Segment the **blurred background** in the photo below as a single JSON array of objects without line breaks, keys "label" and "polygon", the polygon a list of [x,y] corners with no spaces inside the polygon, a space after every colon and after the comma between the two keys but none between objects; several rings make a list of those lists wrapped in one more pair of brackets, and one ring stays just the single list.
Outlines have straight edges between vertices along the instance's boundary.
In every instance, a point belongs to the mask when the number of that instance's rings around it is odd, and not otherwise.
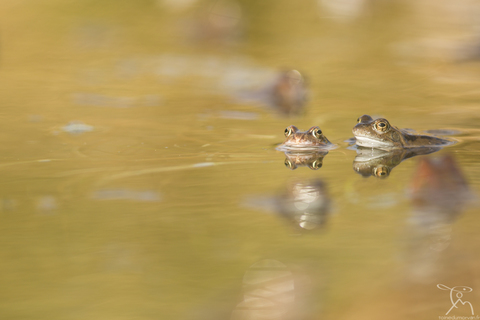
[{"label": "blurred background", "polygon": [[[447,315],[470,316],[480,310],[480,221],[477,198],[480,186],[480,3],[472,0],[262,0],[34,0],[4,0],[0,2],[0,173],[0,319],[232,319],[236,320],[277,319],[437,319],[452,308],[449,288],[464,286],[474,289],[458,297],[472,304],[457,307]],[[363,114],[386,118],[395,126],[445,135],[458,143],[431,154],[359,150],[350,144],[356,119]],[[289,124],[304,130],[317,125],[337,148],[328,152],[298,155],[275,150]]]}]

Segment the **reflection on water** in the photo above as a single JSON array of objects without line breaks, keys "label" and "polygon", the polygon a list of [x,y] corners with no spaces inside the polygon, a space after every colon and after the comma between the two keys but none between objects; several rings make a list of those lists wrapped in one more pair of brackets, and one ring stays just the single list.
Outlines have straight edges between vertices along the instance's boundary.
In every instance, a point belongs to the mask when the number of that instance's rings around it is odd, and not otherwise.
[{"label": "reflection on water", "polygon": [[250,197],[243,203],[248,207],[274,212],[286,220],[298,231],[307,231],[319,229],[326,223],[331,210],[331,200],[324,182],[316,178],[311,180],[296,180],[289,182],[277,196],[268,198],[266,197]]},{"label": "reflection on water", "polygon": [[292,308],[295,298],[295,288],[293,275],[287,266],[280,262],[275,260],[261,260],[250,267],[245,273],[243,280],[243,286],[244,296],[243,300],[235,309],[232,314],[231,320],[250,319],[289,319],[285,316]]},{"label": "reflection on water", "polygon": [[211,2],[205,6],[199,8],[197,13],[193,17],[182,20],[181,28],[187,39],[187,41],[195,43],[197,42],[218,45],[232,45],[239,41],[244,32],[245,26],[245,20],[243,16],[242,8],[239,2],[232,0],[219,0]]},{"label": "reflection on water", "polygon": [[463,209],[465,203],[471,195],[465,178],[458,166],[452,155],[447,154],[436,158],[428,157],[422,158],[417,166],[417,170],[414,175],[415,179],[412,183],[411,191],[412,195],[412,202],[415,208],[421,211],[428,211],[431,207],[435,211],[449,215],[449,220],[459,214]]},{"label": "reflection on water", "polygon": [[72,33],[72,37],[76,45],[80,50],[84,50],[88,51],[93,50],[105,49],[113,45],[113,42],[117,31],[116,28],[111,25],[104,23],[97,23],[87,22],[74,29]]},{"label": "reflection on water", "polygon": [[474,62],[480,60],[480,40],[478,35],[476,39],[472,40],[472,42],[466,45],[465,46],[457,55],[457,60],[460,62]]},{"label": "reflection on water", "polygon": [[73,95],[73,103],[82,106],[110,107],[118,108],[141,107],[156,107],[162,104],[162,98],[158,95],[147,95],[143,97],[111,97],[104,95],[100,94],[88,93],[77,93]]},{"label": "reflection on water", "polygon": [[316,170],[320,169],[323,165],[323,161],[324,157],[328,154],[328,150],[321,150],[316,152],[304,153],[285,152],[286,157],[284,161],[285,166],[291,170],[295,170],[298,167],[302,167],[306,166],[312,170]]},{"label": "reflection on water", "polygon": [[312,306],[308,296],[311,283],[308,283],[308,277],[299,269],[294,271],[282,262],[271,259],[265,259],[257,262],[250,266],[246,271],[243,278],[243,300],[236,306],[231,315],[231,320],[255,320],[266,319],[279,320],[302,319],[309,319],[312,315]]},{"label": "reflection on water", "polygon": [[442,148],[434,147],[429,147],[410,149],[393,149],[389,151],[371,148],[357,147],[356,150],[357,154],[353,162],[353,170],[365,177],[373,176],[379,178],[387,178],[393,169],[397,166],[404,160],[419,155],[426,155],[440,150]]},{"label": "reflection on water", "polygon": [[[407,0],[403,1],[321,0],[310,1],[196,0],[100,1],[25,0],[0,2],[1,33],[0,96],[2,110],[0,206],[0,319],[24,319],[297,319],[436,319],[450,308],[437,284],[472,287],[478,295],[479,237],[480,218],[473,206],[467,206],[468,193],[477,194],[480,183],[479,65],[471,60],[459,64],[455,54],[472,45],[471,59],[476,58],[478,5],[469,0]],[[401,126],[438,134],[455,133],[459,142],[441,150],[455,156],[455,164],[447,158],[422,160],[412,186],[411,202],[404,196],[417,161],[437,149],[394,150],[348,149],[344,142],[360,114],[380,115]],[[293,123],[302,129],[313,128],[303,142],[326,133],[333,144],[307,152],[289,149],[285,155],[275,150],[286,127]],[[361,175],[383,177],[388,179],[363,179]],[[339,214],[332,215],[332,203]]]},{"label": "reflection on water", "polygon": [[155,191],[138,191],[122,189],[106,189],[104,190],[98,190],[93,193],[92,196],[93,199],[104,200],[132,200],[149,202],[153,202],[160,201],[161,197],[159,193]]},{"label": "reflection on water", "polygon": [[258,114],[249,112],[233,111],[221,111],[220,113],[220,117],[226,119],[246,120],[257,120],[258,116]]},{"label": "reflection on water", "polygon": [[39,213],[52,214],[57,208],[58,207],[57,200],[54,196],[43,196],[39,198],[38,197],[36,206],[37,210]]},{"label": "reflection on water", "polygon": [[71,121],[66,125],[62,127],[62,130],[69,133],[73,135],[76,135],[81,134],[86,132],[90,132],[94,130],[94,127],[90,125],[84,124],[83,122],[79,121]]},{"label": "reflection on water", "polygon": [[320,180],[312,180],[310,181],[297,181],[289,183],[284,193],[279,196],[278,207],[278,211],[295,225],[305,230],[310,230],[317,229],[324,225],[330,212],[330,199],[328,195],[325,183]]},{"label": "reflection on water", "polygon": [[463,0],[457,1],[454,5],[449,1],[442,0],[438,1],[433,1],[426,0],[411,2],[410,5],[412,19],[419,28],[424,31],[418,33],[411,39],[393,44],[394,52],[398,54],[403,58],[427,59],[431,61],[449,61],[454,63],[468,54],[468,48],[470,44],[478,38],[479,22],[477,18],[480,11],[480,6],[477,1]]},{"label": "reflection on water", "polygon": [[411,263],[409,267],[410,277],[416,281],[426,281],[434,276],[436,269],[436,262],[439,258],[440,253],[448,247],[451,241],[452,225],[464,209],[466,204],[472,196],[467,182],[452,155],[447,154],[437,157],[423,157],[418,163],[410,189],[411,199],[413,209],[409,221],[410,255]]},{"label": "reflection on water", "polygon": [[366,7],[370,4],[368,0],[338,0],[334,1],[322,0],[317,0],[319,5],[322,16],[333,19],[340,22],[348,22],[357,18],[361,15],[366,11]]}]

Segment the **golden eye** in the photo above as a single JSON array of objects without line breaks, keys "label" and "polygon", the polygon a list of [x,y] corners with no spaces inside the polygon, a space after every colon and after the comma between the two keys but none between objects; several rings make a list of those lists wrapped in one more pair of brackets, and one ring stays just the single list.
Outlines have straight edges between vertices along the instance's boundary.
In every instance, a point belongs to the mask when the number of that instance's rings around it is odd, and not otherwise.
[{"label": "golden eye", "polygon": [[320,139],[322,135],[322,131],[318,128],[316,128],[312,133],[315,138]]},{"label": "golden eye", "polygon": [[374,124],[374,129],[381,132],[385,132],[389,130],[390,128],[390,124],[385,120],[380,120]]},{"label": "golden eye", "polygon": [[286,137],[290,136],[293,132],[293,131],[292,127],[288,127],[284,130],[286,131],[284,132]]},{"label": "golden eye", "polygon": [[323,163],[322,164],[322,160],[318,160],[318,159],[312,163],[310,167],[313,170],[317,170],[322,167]]},{"label": "golden eye", "polygon": [[357,123],[366,123],[374,120],[368,115],[362,115],[361,117],[357,118]]},{"label": "golden eye", "polygon": [[384,178],[388,176],[390,172],[390,169],[387,167],[376,167],[378,168],[374,168],[374,176],[381,178]]},{"label": "golden eye", "polygon": [[296,169],[295,165],[287,158],[286,158],[284,163],[286,167],[292,170]]}]

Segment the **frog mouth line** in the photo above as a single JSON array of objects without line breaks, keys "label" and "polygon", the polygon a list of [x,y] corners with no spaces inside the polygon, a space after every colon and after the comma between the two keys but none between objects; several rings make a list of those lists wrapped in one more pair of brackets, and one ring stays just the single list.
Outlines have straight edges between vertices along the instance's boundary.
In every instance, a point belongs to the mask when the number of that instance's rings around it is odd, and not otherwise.
[{"label": "frog mouth line", "polygon": [[285,146],[280,146],[276,148],[277,150],[282,151],[286,151],[309,152],[318,151],[324,149],[329,149],[328,147],[324,146],[289,146],[283,145]]},{"label": "frog mouth line", "polygon": [[275,149],[279,151],[286,152],[310,153],[324,152],[328,153],[329,150],[335,149],[338,147],[335,145],[291,145],[293,146],[287,145],[280,145],[275,148]]},{"label": "frog mouth line", "polygon": [[365,147],[393,147],[393,144],[388,142],[385,142],[367,137],[363,136],[355,136],[356,142],[357,145]]}]

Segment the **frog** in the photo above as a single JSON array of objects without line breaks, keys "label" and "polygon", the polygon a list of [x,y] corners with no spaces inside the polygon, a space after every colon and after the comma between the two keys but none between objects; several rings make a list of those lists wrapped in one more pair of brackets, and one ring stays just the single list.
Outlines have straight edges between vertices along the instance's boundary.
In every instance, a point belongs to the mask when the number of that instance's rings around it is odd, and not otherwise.
[{"label": "frog", "polygon": [[303,152],[285,152],[286,157],[284,162],[285,166],[291,170],[295,170],[298,167],[306,166],[313,170],[317,170],[321,168],[323,164],[324,157],[328,154],[328,150],[318,150],[320,151],[308,152],[309,153]]},{"label": "frog", "polygon": [[317,126],[312,127],[306,131],[300,131],[296,126],[292,125],[286,128],[284,132],[286,138],[283,144],[280,144],[276,149],[280,151],[288,152],[292,151],[301,152],[309,152],[322,149],[326,150],[327,149],[334,147],[334,146],[327,138],[323,133],[321,129]]},{"label": "frog", "polygon": [[354,127],[352,131],[355,137],[357,146],[382,149],[386,150],[400,148],[413,148],[426,147],[445,146],[453,143],[451,141],[434,136],[419,134],[415,134],[405,129],[400,129],[391,125],[387,119],[383,118],[378,118],[374,120],[370,115],[363,115],[357,119],[357,123]]},{"label": "frog", "polygon": [[304,76],[297,70],[292,69],[279,72],[257,90],[249,90],[237,92],[236,98],[245,103],[251,103],[258,104],[265,107],[271,111],[275,112],[282,116],[291,117],[297,116],[303,114],[308,98],[308,86]]},{"label": "frog", "polygon": [[270,92],[270,100],[272,105],[285,115],[296,115],[301,113],[307,100],[307,91],[304,78],[300,72],[296,70],[288,70],[281,73],[273,85]]}]

